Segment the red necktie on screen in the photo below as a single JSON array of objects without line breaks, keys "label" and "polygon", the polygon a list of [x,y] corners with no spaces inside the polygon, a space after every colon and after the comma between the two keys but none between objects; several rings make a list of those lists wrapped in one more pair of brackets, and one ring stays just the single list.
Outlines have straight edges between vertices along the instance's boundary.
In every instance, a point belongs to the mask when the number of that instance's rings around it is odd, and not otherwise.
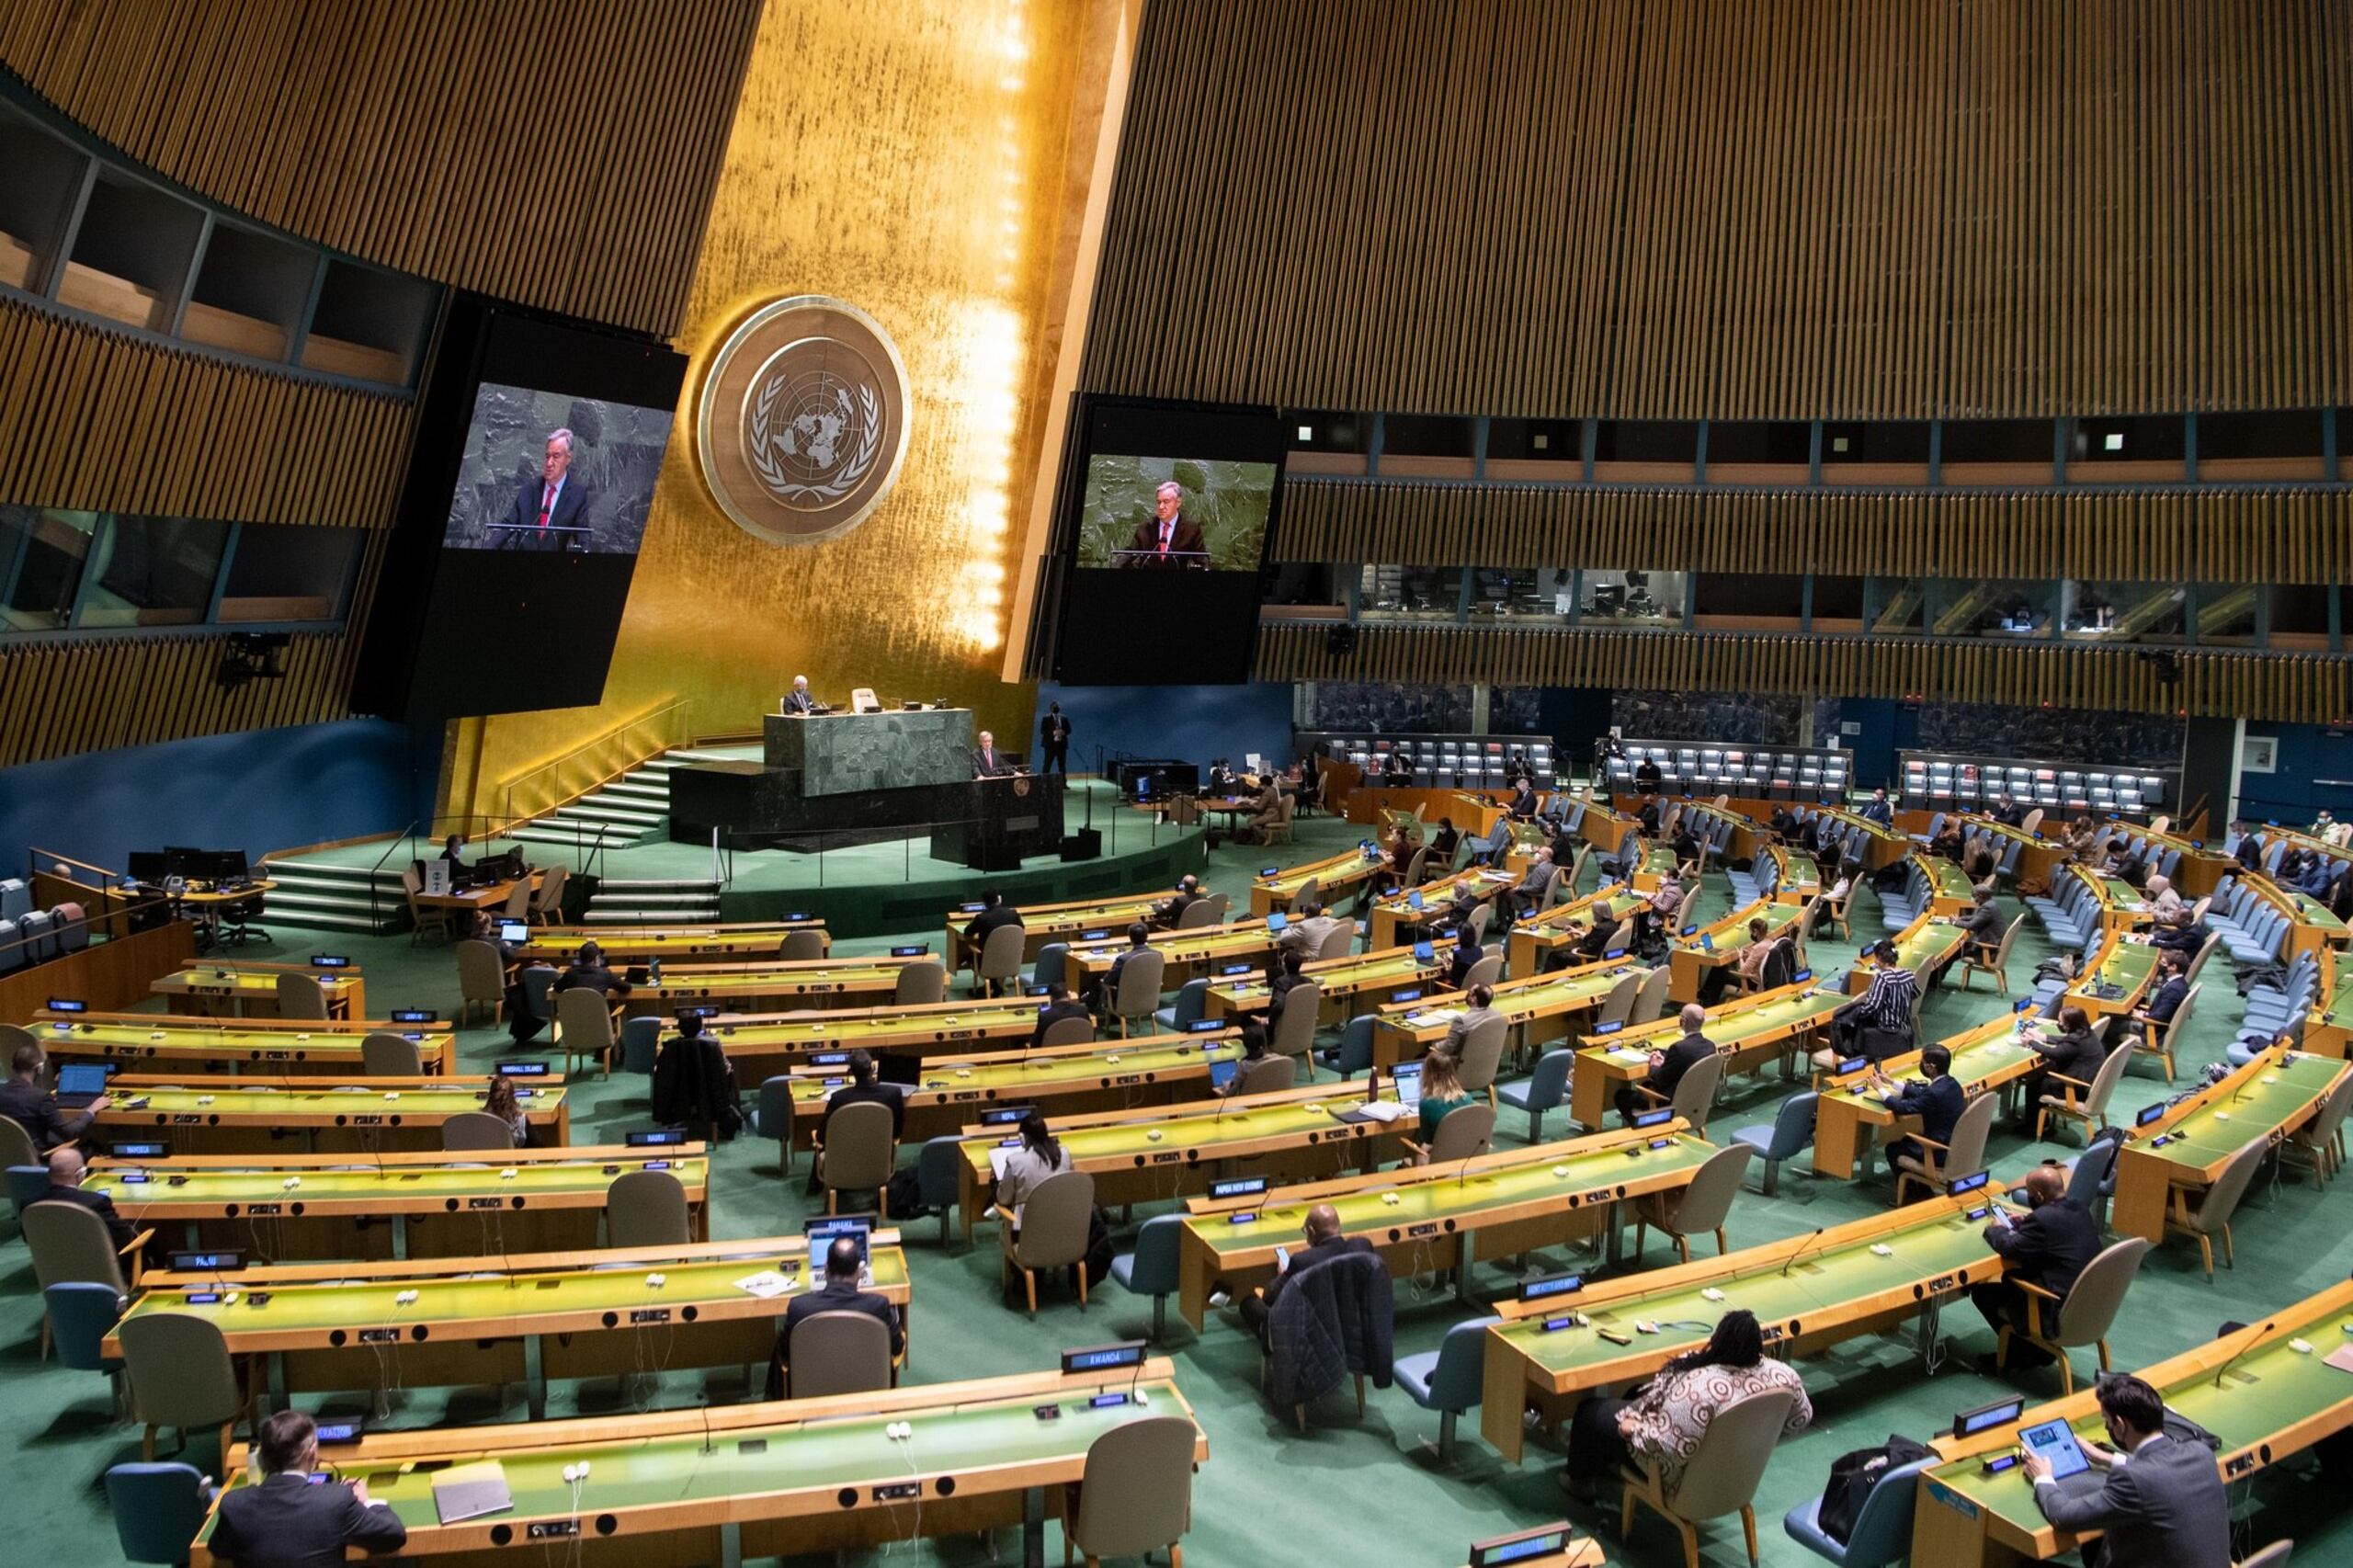
[{"label": "red necktie on screen", "polygon": [[1173,524],[1165,522],[1162,526],[1159,548],[1159,552],[1165,554],[1170,547],[1173,532]]},{"label": "red necktie on screen", "polygon": [[538,528],[543,529],[548,527],[552,506],[556,492],[553,486],[543,486],[543,494],[542,503],[539,515]]}]

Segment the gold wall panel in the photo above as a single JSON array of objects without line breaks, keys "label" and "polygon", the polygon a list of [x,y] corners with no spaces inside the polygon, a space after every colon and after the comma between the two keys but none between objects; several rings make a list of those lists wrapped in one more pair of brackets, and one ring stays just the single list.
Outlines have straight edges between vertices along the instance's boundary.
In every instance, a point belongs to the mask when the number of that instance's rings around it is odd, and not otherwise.
[{"label": "gold wall panel", "polygon": [[225,650],[218,638],[124,637],[59,645],[20,643],[0,648],[0,767],[91,751],[231,732],[318,722],[347,717],[347,699],[358,634],[356,627],[349,634],[296,634],[283,654],[284,678],[249,682],[233,690],[214,679]]},{"label": "gold wall panel", "polygon": [[459,0],[114,0],[101,5],[7,0],[0,4],[0,60],[69,117],[142,163],[239,211],[377,263],[512,300],[665,335],[676,329],[760,0],[564,0],[560,6]]},{"label": "gold wall panel", "polygon": [[[798,672],[836,702],[854,686],[970,706],[1013,745],[1028,730],[1030,690],[997,680],[1014,518],[1025,506],[1051,355],[1038,349],[1041,324],[1061,318],[1053,285],[1071,272],[1063,234],[1070,221],[1072,142],[1094,130],[1074,108],[1102,78],[1103,0],[865,0],[846,5],[768,6],[757,29],[678,343],[693,358],[601,706],[465,722],[449,750],[470,763],[444,781],[445,811],[499,810],[506,783],[676,697],[693,699],[693,729],[708,734],[755,727]],[[893,336],[905,360],[913,396],[907,460],[892,495],[855,532],[818,546],[779,549],[745,534],[714,506],[694,471],[692,417],[710,358],[735,322],[770,298],[802,291],[841,298],[873,314]]]},{"label": "gold wall panel", "polygon": [[1746,634],[1364,626],[1351,653],[1333,653],[1323,624],[1267,627],[1262,631],[1256,675],[1261,680],[1341,680],[1762,691],[2126,710],[2327,723],[2353,720],[2353,660],[2315,654],[2263,654],[2206,650],[2173,650],[2181,678],[2170,686],[2134,651]]},{"label": "gold wall panel", "polygon": [[1919,417],[2315,406],[2353,400],[2353,6],[2337,0],[1149,0],[1084,381],[1088,390],[1337,408],[1540,416]]}]

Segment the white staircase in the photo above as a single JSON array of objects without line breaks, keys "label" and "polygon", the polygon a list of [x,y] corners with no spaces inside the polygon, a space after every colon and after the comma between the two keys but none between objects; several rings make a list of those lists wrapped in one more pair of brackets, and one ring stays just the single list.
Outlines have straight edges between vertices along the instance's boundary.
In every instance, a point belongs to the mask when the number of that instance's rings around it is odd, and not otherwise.
[{"label": "white staircase", "polygon": [[[260,874],[278,884],[266,894],[264,914],[257,923],[378,934],[401,930],[409,924],[401,872],[408,861],[398,856],[378,869],[316,861],[278,860],[266,863]],[[374,889],[373,915],[370,909],[370,886]]]},{"label": "white staircase", "polygon": [[585,915],[588,924],[641,924],[682,925],[717,922],[720,915],[720,885],[716,881],[689,879],[641,881],[602,879]]}]

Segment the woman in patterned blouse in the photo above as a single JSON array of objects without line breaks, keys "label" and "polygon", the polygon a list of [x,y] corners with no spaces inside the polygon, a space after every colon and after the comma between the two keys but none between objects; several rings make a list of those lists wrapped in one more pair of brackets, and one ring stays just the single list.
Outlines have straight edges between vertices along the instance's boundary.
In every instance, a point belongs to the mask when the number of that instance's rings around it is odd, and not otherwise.
[{"label": "woman in patterned blouse", "polygon": [[1581,1493],[1623,1462],[1657,1462],[1669,1492],[1679,1483],[1681,1471],[1716,1414],[1732,1402],[1767,1391],[1787,1391],[1796,1398],[1784,1431],[1796,1432],[1811,1422],[1812,1408],[1799,1376],[1787,1364],[1763,1357],[1761,1332],[1755,1314],[1744,1310],[1725,1313],[1705,1346],[1668,1361],[1656,1378],[1629,1401],[1593,1396],[1581,1403],[1572,1416],[1563,1487]]}]

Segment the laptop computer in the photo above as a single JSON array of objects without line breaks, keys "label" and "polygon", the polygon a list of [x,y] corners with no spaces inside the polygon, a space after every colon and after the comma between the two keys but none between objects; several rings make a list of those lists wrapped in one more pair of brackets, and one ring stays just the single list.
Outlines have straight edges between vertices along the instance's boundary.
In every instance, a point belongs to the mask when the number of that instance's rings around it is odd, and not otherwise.
[{"label": "laptop computer", "polygon": [[73,1109],[84,1108],[106,1093],[108,1077],[117,1070],[112,1064],[74,1063],[62,1066],[58,1074],[55,1098],[61,1107]]},{"label": "laptop computer", "polygon": [[1397,1093],[1398,1102],[1405,1113],[1417,1115],[1421,1096],[1423,1065],[1419,1062],[1399,1064],[1392,1068],[1392,1080]]},{"label": "laptop computer", "polygon": [[828,1216],[806,1221],[803,1227],[809,1253],[812,1279],[823,1275],[826,1255],[835,1240],[847,1237],[856,1244],[859,1258],[859,1284],[871,1284],[870,1236],[876,1216],[870,1214]]},{"label": "laptop computer", "polygon": [[1267,928],[1270,934],[1279,934],[1287,928],[1288,923],[1287,915],[1282,912],[1277,911],[1269,914],[1267,917]]}]

